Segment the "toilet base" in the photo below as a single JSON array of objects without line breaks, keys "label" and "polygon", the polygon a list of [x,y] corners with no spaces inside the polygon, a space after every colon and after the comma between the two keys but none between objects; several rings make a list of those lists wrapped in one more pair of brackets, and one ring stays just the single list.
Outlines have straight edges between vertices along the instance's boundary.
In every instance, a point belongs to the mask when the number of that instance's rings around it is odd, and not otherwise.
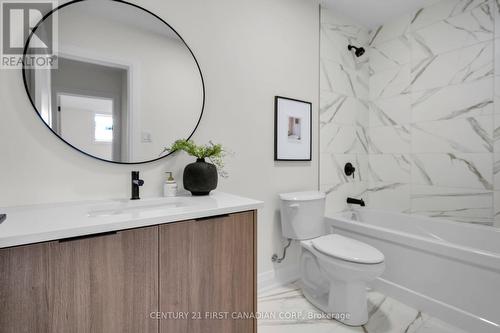
[{"label": "toilet base", "polygon": [[325,313],[328,318],[335,319],[344,324],[351,326],[360,326],[366,324],[368,320],[367,291],[367,283],[379,276],[383,271],[385,267],[383,263],[371,265],[360,265],[348,262],[340,261],[323,256],[310,246],[309,242],[302,242],[303,247],[300,266],[301,270],[302,290],[304,295],[309,302]]},{"label": "toilet base", "polygon": [[303,294],[308,301],[327,315],[329,318],[334,319],[348,326],[360,326],[366,324],[368,319],[366,285],[348,286],[342,285],[342,283],[337,284],[333,283],[329,291],[322,293],[318,293],[304,285],[303,284],[302,290]]}]

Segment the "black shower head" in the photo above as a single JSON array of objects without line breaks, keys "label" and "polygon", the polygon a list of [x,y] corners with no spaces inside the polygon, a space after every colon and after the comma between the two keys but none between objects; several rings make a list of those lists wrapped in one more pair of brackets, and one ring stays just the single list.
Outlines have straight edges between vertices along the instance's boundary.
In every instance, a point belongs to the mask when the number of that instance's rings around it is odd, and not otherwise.
[{"label": "black shower head", "polygon": [[355,51],[355,53],[356,57],[360,57],[365,53],[365,49],[362,47],[357,47],[352,45],[348,45],[348,49],[350,52],[353,48]]}]

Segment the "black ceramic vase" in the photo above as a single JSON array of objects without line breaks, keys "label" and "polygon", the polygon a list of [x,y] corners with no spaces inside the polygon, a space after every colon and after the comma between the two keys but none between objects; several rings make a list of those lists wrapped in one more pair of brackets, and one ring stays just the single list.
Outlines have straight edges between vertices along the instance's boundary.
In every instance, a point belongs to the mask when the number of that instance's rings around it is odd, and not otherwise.
[{"label": "black ceramic vase", "polygon": [[207,195],[213,190],[217,187],[218,180],[218,176],[217,169],[213,164],[205,162],[205,159],[197,159],[197,161],[186,166],[183,173],[183,184],[185,189],[191,192],[193,196],[198,196]]}]

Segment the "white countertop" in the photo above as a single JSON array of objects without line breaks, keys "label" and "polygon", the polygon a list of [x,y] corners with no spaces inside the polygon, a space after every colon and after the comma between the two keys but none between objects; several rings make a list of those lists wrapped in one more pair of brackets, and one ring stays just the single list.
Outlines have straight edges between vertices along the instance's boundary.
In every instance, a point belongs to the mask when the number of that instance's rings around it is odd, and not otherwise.
[{"label": "white countertop", "polygon": [[172,198],[147,198],[136,201],[126,200],[113,200],[60,203],[0,208],[0,214],[7,214],[7,218],[0,226],[0,248],[22,245],[99,233],[115,231],[180,221],[212,216],[258,209],[264,204],[260,201],[215,191],[208,196],[180,196]]}]

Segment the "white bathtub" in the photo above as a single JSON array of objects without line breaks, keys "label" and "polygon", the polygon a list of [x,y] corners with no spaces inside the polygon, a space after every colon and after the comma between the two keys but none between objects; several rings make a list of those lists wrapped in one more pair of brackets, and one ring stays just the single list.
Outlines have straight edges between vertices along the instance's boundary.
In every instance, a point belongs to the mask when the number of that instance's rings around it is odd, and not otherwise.
[{"label": "white bathtub", "polygon": [[367,209],[359,209],[354,212],[347,212],[326,219],[330,231],[360,240],[374,246],[384,253],[386,260],[386,269],[383,275],[373,283],[373,288],[429,314],[438,317],[472,333],[481,333],[500,332],[500,229],[478,225],[469,224],[405,214]]}]

